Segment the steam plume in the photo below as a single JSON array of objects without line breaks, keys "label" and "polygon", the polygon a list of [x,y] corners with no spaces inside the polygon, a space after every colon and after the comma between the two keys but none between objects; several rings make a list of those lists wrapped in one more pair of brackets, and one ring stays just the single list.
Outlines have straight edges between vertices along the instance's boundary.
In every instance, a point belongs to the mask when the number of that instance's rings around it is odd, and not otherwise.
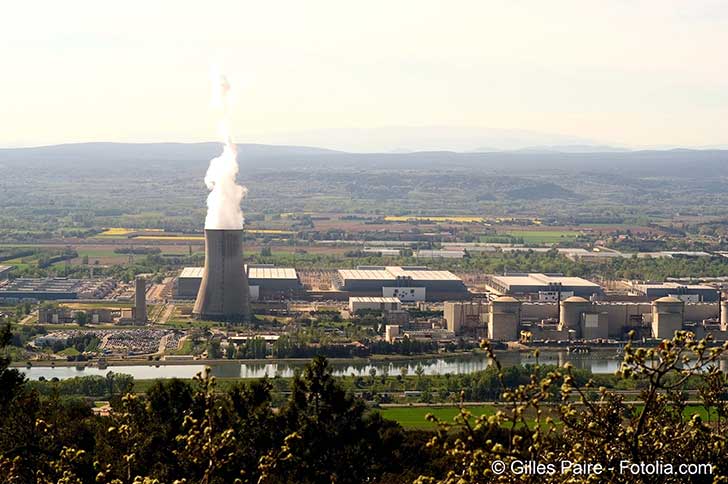
[{"label": "steam plume", "polygon": [[242,229],[243,223],[243,214],[240,206],[247,189],[237,184],[236,179],[239,169],[237,158],[237,147],[232,141],[230,133],[227,108],[230,85],[226,77],[221,74],[214,84],[215,101],[221,111],[221,134],[224,145],[222,154],[211,160],[204,181],[210,192],[207,199],[208,210],[205,223],[205,229]]}]

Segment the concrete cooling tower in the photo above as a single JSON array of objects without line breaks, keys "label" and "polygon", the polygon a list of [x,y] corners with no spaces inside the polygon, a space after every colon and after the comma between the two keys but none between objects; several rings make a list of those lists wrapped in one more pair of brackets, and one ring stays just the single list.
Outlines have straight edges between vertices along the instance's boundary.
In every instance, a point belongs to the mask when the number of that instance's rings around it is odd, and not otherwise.
[{"label": "concrete cooling tower", "polygon": [[201,283],[193,311],[193,315],[200,319],[221,321],[238,322],[249,321],[250,317],[248,278],[244,272],[242,246],[243,234],[242,230],[205,229],[205,264]]}]

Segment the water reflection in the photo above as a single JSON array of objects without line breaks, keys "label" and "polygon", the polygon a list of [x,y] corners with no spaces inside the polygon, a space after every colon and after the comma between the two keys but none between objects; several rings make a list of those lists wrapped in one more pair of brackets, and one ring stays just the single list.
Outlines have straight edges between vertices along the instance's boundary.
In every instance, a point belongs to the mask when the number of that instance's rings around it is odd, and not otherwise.
[{"label": "water reflection", "polygon": [[[489,361],[483,354],[447,358],[432,358],[414,361],[387,361],[352,363],[332,363],[336,376],[367,376],[373,367],[379,375],[385,372],[393,376],[401,374],[403,371],[412,376],[420,365],[425,375],[448,374],[466,374],[483,370],[489,366]],[[205,369],[205,364],[172,364],[166,365],[112,366],[106,369],[91,367],[45,367],[19,368],[30,380],[58,378],[62,379],[87,375],[105,375],[110,372],[130,374],[136,379],[173,378],[191,378]],[[301,370],[306,363],[243,363],[232,362],[211,365],[212,375],[221,378],[259,378],[265,376],[291,377],[297,369]],[[575,368],[590,370],[594,373],[613,373],[618,369],[620,361],[613,352],[597,352],[585,355],[575,355],[562,351],[554,352],[542,351],[538,360],[539,364],[562,365],[569,360]],[[529,353],[508,352],[499,354],[499,360],[504,367],[537,363],[536,359]],[[721,360],[721,367],[726,364]]]}]

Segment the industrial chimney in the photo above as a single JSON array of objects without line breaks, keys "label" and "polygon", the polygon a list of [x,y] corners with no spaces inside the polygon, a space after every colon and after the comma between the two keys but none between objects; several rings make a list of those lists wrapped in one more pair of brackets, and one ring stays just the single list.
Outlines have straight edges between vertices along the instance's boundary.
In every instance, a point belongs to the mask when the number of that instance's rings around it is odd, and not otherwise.
[{"label": "industrial chimney", "polygon": [[205,229],[205,264],[201,283],[193,311],[194,316],[200,319],[235,322],[249,321],[250,317],[249,298],[249,292],[247,276],[244,272],[242,246],[243,234],[242,230],[214,229]]},{"label": "industrial chimney", "polygon": [[139,323],[147,323],[146,294],[146,279],[142,276],[137,276],[135,279],[135,299],[134,318],[134,322]]}]

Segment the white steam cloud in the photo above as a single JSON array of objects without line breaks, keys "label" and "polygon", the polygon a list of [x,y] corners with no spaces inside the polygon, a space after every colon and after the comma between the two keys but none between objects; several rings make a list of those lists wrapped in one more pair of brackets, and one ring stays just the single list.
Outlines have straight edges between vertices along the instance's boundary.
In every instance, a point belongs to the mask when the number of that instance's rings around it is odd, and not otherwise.
[{"label": "white steam cloud", "polygon": [[204,181],[210,192],[207,199],[208,210],[205,223],[205,229],[225,229],[232,230],[243,228],[243,214],[241,208],[241,202],[247,192],[246,188],[238,185],[236,180],[239,169],[237,158],[237,147],[232,141],[230,133],[227,108],[230,85],[226,77],[222,75],[216,78],[213,84],[214,90],[214,100],[221,113],[221,134],[224,145],[223,151],[221,155],[211,160]]}]

